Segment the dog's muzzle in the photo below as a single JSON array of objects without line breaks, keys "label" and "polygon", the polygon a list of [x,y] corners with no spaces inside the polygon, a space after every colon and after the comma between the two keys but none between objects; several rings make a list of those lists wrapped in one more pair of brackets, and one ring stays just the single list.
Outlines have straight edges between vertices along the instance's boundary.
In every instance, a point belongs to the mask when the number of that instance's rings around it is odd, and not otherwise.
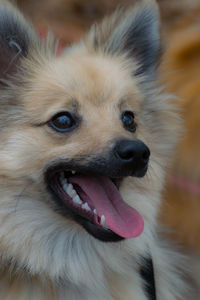
[{"label": "dog's muzzle", "polygon": [[132,141],[123,139],[113,143],[109,150],[101,153],[79,157],[75,159],[59,161],[49,166],[45,173],[45,178],[49,189],[53,195],[53,199],[60,213],[67,217],[71,218],[80,224],[92,235],[102,241],[117,241],[126,238],[132,238],[141,234],[143,230],[143,219],[139,212],[125,202],[122,197],[119,190],[120,184],[124,177],[130,176],[141,177],[145,175],[148,167],[150,152],[147,146],[142,142],[138,140]]}]

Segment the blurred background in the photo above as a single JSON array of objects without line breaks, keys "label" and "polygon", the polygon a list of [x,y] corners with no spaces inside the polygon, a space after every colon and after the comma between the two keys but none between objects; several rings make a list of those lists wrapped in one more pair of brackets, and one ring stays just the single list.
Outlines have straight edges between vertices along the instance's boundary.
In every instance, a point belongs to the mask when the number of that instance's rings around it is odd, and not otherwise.
[{"label": "blurred background", "polygon": [[[160,79],[166,86],[167,91],[171,92],[181,98],[177,103],[181,108],[181,112],[184,122],[185,130],[182,138],[178,145],[174,155],[173,164],[169,168],[166,185],[163,195],[164,199],[160,214],[160,223],[169,225],[171,229],[169,234],[171,238],[176,240],[194,253],[200,253],[200,0],[158,0],[161,11],[162,27],[162,33],[165,51],[162,64],[160,68]],[[15,0],[19,6],[32,21],[35,27],[41,36],[45,36],[47,30],[49,29],[53,31],[59,39],[62,46],[65,46],[83,37],[92,23],[100,21],[104,15],[109,13],[114,10],[118,5],[127,6],[135,2],[132,0]]]}]

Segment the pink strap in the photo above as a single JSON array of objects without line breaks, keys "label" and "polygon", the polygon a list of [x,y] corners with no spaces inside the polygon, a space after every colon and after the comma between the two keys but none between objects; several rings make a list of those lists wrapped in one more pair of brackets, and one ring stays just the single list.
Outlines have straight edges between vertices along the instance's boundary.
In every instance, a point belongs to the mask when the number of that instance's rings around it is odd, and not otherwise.
[{"label": "pink strap", "polygon": [[169,183],[191,193],[197,196],[200,196],[200,185],[194,183],[189,181],[188,180],[177,176],[171,175],[170,177],[169,175],[167,179]]}]

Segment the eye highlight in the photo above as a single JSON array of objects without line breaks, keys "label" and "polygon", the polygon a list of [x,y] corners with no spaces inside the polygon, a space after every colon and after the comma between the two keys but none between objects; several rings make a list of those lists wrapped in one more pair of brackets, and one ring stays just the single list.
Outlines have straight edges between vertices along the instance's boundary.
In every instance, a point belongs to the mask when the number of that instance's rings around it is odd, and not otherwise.
[{"label": "eye highlight", "polygon": [[129,131],[134,132],[136,131],[136,124],[134,118],[134,113],[131,111],[125,111],[122,113],[122,117],[121,117],[123,124],[124,128]]},{"label": "eye highlight", "polygon": [[70,113],[65,111],[61,112],[60,112],[53,116],[49,122],[48,121],[48,125],[54,129],[55,130],[62,133],[68,132],[72,130],[76,127],[77,127],[78,123],[78,122],[77,118]]}]

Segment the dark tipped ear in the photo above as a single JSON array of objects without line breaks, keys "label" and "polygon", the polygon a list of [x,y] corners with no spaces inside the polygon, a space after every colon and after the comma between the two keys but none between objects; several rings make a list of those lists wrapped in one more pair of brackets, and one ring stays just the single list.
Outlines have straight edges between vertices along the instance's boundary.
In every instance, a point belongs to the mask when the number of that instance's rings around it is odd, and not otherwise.
[{"label": "dark tipped ear", "polygon": [[[134,6],[125,11],[119,10],[112,16],[104,21],[101,28],[97,28],[95,33],[93,33],[94,43],[98,47],[104,48],[107,53],[126,53],[138,63],[138,68],[134,73],[137,75],[154,75],[160,54],[160,43],[159,20],[159,13],[156,1],[152,0],[138,0]],[[103,31],[107,30],[107,36]]]},{"label": "dark tipped ear", "polygon": [[36,34],[29,24],[27,23],[23,17],[12,5],[8,3],[3,1],[0,5],[0,84],[11,75],[16,72],[21,58],[27,55],[31,46],[36,38]]}]

